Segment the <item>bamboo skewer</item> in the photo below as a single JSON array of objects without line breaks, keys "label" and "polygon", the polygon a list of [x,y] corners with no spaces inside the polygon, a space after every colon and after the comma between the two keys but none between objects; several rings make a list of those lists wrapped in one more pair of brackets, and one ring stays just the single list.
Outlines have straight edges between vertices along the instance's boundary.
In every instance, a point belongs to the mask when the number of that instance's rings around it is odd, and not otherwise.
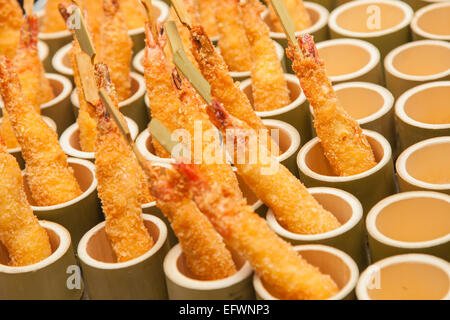
[{"label": "bamboo skewer", "polygon": [[277,15],[284,31],[289,41],[295,46],[296,50],[300,53],[301,57],[303,57],[302,53],[298,44],[295,34],[295,26],[291,18],[283,1],[281,0],[271,0],[271,2],[275,12]]}]

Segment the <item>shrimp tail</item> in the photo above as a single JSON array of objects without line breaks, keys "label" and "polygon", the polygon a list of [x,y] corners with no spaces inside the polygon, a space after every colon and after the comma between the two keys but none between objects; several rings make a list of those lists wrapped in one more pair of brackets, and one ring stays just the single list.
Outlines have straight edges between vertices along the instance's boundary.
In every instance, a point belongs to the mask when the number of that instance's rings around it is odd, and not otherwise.
[{"label": "shrimp tail", "polygon": [[26,17],[26,20],[21,30],[21,36],[20,47],[23,48],[28,48],[35,49],[37,48],[38,36],[38,19],[36,15],[31,15]]}]

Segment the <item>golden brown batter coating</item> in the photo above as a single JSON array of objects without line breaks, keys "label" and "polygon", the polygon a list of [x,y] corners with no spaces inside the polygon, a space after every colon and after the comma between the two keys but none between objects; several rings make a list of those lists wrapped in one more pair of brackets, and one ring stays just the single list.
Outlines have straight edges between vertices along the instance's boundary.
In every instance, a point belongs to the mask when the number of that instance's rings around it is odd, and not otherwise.
[{"label": "golden brown batter coating", "polygon": [[39,223],[28,203],[26,197],[23,187],[22,174],[16,159],[8,153],[0,137],[0,240],[8,250],[11,266],[24,266],[36,263],[50,256],[52,252],[48,236],[45,230]]},{"label": "golden brown batter coating", "polygon": [[339,103],[336,94],[326,73],[323,60],[319,58],[318,53],[311,36],[307,34],[297,39],[303,54],[303,59],[290,43],[287,53],[293,62],[293,69],[300,81],[304,93],[314,110],[314,125],[319,139],[324,150],[325,156],[328,160],[335,173],[340,176],[348,176],[364,172],[376,165],[375,158],[372,149],[357,122],[349,116]]},{"label": "golden brown batter coating", "polygon": [[[305,29],[311,26],[311,20],[302,0],[283,0],[287,10],[295,26],[295,31],[300,31]],[[283,29],[279,20],[270,2],[269,3],[269,13],[272,24],[273,31],[278,32],[283,32]]]},{"label": "golden brown batter coating", "polygon": [[14,131],[22,150],[22,155],[26,163],[26,176],[33,198],[37,205],[42,206],[48,206],[63,203],[73,199],[81,194],[81,190],[76,180],[72,169],[68,166],[67,157],[61,148],[56,133],[49,127],[24,96],[21,91],[21,86],[17,75],[13,68],[12,64],[6,56],[0,56],[0,91]]},{"label": "golden brown batter coating", "polygon": [[241,72],[250,70],[251,66],[250,45],[246,36],[241,17],[241,11],[236,0],[221,0],[216,2],[216,15],[219,37],[220,37],[218,45],[222,56],[228,67],[229,71]]},{"label": "golden brown batter coating", "polygon": [[253,105],[256,111],[266,111],[278,109],[289,104],[290,102],[289,92],[281,64],[276,51],[276,48],[269,34],[269,29],[260,16],[260,12],[258,8],[259,0],[249,0],[242,6],[242,21],[250,44],[252,61],[251,70]]},{"label": "golden brown batter coating", "polygon": [[181,175],[183,183],[175,183],[180,188],[184,187],[191,192],[198,207],[208,218],[224,239],[225,243],[249,261],[258,274],[271,288],[275,295],[283,299],[327,299],[338,292],[338,288],[330,276],[322,274],[318,269],[307,262],[286,242],[276,236],[263,219],[256,214],[251,207],[247,205],[244,198],[227,185],[218,180],[212,181],[202,174],[195,165],[189,165],[181,163],[174,166]]},{"label": "golden brown batter coating", "polygon": [[214,37],[218,36],[218,29],[217,25],[216,16],[217,0],[194,0],[195,9],[198,12],[200,24],[205,28],[205,30],[209,37]]},{"label": "golden brown batter coating", "polygon": [[40,31],[47,33],[57,32],[66,30],[66,24],[64,20],[61,16],[59,12],[58,5],[62,0],[47,0],[45,8],[45,13],[42,26]]},{"label": "golden brown batter coating", "polygon": [[19,44],[20,38],[20,33],[21,27],[23,23],[23,13],[17,0],[2,0],[0,3],[0,55],[7,55],[11,59],[15,56],[17,48]]},{"label": "golden brown batter coating", "polygon": [[120,10],[122,14],[128,29],[131,30],[144,27],[145,22],[146,20],[146,16],[145,11],[141,4],[139,0],[118,0],[120,4]]}]

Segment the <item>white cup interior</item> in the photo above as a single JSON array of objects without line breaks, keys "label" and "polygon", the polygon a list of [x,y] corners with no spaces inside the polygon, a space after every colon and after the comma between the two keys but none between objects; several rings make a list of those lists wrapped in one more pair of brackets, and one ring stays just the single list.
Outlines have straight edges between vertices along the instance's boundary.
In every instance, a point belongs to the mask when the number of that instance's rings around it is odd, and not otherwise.
[{"label": "white cup interior", "polygon": [[411,27],[413,31],[424,38],[431,39],[450,40],[450,29],[448,23],[449,18],[450,14],[450,2],[442,2],[440,3],[436,3],[422,8],[416,12],[413,19],[411,23]]}]

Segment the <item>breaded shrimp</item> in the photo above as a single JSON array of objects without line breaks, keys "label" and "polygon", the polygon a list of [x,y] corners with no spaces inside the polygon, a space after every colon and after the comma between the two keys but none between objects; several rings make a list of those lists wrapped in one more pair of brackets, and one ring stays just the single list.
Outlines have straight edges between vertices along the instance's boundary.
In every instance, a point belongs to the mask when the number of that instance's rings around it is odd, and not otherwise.
[{"label": "breaded shrimp", "polygon": [[127,100],[131,94],[131,88],[130,65],[132,57],[132,51],[133,43],[128,33],[128,31],[122,15],[119,9],[119,4],[118,0],[103,0],[104,16],[101,35],[102,41],[102,56],[100,60],[106,64],[110,70],[111,78],[116,90],[119,101]]},{"label": "breaded shrimp", "polygon": [[139,0],[118,0],[120,4],[120,10],[122,14],[128,29],[130,30],[144,27],[145,22],[146,20],[146,16],[145,11],[141,4],[140,4]]},{"label": "breaded shrimp", "polygon": [[[262,121],[255,113],[247,97],[234,82],[228,72],[227,67],[222,57],[218,54],[204,30],[201,26],[195,26],[191,28],[191,38],[193,45],[193,53],[198,63],[200,70],[205,78],[211,86],[211,90],[212,96],[222,103],[229,113],[240,120],[246,122],[250,127],[256,131],[262,130],[266,128]],[[271,148],[277,148],[276,143],[271,143]]]},{"label": "breaded shrimp", "polygon": [[58,8],[58,4],[63,0],[47,0],[45,8],[45,13],[42,26],[40,31],[45,33],[49,33],[62,31],[67,29],[65,21],[61,18]]},{"label": "breaded shrimp", "polygon": [[48,236],[45,230],[39,223],[28,203],[23,187],[22,174],[16,159],[7,152],[4,143],[0,137],[0,240],[8,250],[11,266],[23,266],[36,263],[50,256],[52,252]]},{"label": "breaded shrimp", "polygon": [[241,10],[236,0],[220,0],[216,2],[216,16],[218,29],[219,39],[218,45],[222,56],[228,67],[229,71],[241,72],[250,70],[251,66],[250,45],[246,36],[241,17]]},{"label": "breaded shrimp", "polygon": [[98,182],[98,191],[99,197],[102,201],[102,208],[106,219],[105,231],[115,253],[118,262],[122,262],[137,258],[152,248],[154,241],[150,236],[144,224],[139,196],[140,181],[132,151],[113,119],[105,110],[100,100],[97,105],[98,128],[95,165],[96,163],[96,175]]},{"label": "breaded shrimp", "polygon": [[195,9],[198,13],[200,22],[199,24],[203,26],[206,32],[210,37],[214,37],[218,36],[218,29],[217,25],[216,16],[217,0],[194,0]]},{"label": "breaded shrimp", "polygon": [[[98,89],[105,88],[114,106],[118,110],[119,108],[117,95],[113,84],[111,80],[107,65],[100,63],[95,65],[95,73],[97,85]],[[133,153],[131,156],[134,166],[136,172],[138,176],[139,186],[139,192],[138,199],[141,204],[145,204],[153,201],[153,198],[150,193],[148,184],[147,179],[143,170],[139,164]],[[126,124],[125,118],[120,114],[122,118],[122,122]]]},{"label": "breaded shrimp", "polygon": [[[146,170],[153,195],[157,200],[157,205],[169,220],[182,248],[187,267],[194,279],[205,280],[216,280],[228,277],[236,272],[236,268],[231,255],[220,236],[209,221],[198,209],[193,201],[184,194],[176,191],[176,188],[167,177],[163,174],[162,169],[147,163]],[[174,170],[167,170],[167,174],[171,174]]]},{"label": "breaded shrimp", "polygon": [[258,216],[246,202],[244,198],[227,185],[218,180],[213,181],[202,175],[196,166],[179,163],[175,167],[182,176],[182,183],[175,183],[180,188],[184,187],[191,192],[194,200],[198,207],[209,219],[229,247],[233,249],[250,263],[264,282],[268,284],[276,296],[282,299],[328,299],[338,292],[337,286],[330,276],[322,274],[317,267],[312,266],[299,255],[288,243],[277,237],[262,218]]},{"label": "breaded shrimp", "polygon": [[[309,14],[306,9],[302,0],[283,0],[287,10],[295,26],[295,31],[301,31],[311,26],[311,20]],[[277,15],[274,10],[270,1],[269,2],[269,16],[272,23],[272,27],[273,31],[278,32],[283,32],[283,29]]]},{"label": "breaded shrimp", "polygon": [[[223,106],[214,101],[207,109],[210,119],[225,135],[227,130],[235,134],[235,140],[233,154],[235,158],[235,165],[239,174],[253,191],[265,204],[271,208],[280,224],[289,231],[300,234],[317,234],[327,232],[335,229],[341,225],[334,215],[323,208],[307,190],[301,182],[285,167],[272,157],[263,142],[258,143],[259,153],[257,161],[253,163],[249,161],[240,161],[235,157],[239,154],[237,148],[244,148],[245,152],[249,152],[250,146],[247,137],[257,134],[244,123],[234,118],[227,113]],[[250,155],[245,158],[250,160]]]},{"label": "breaded shrimp", "polygon": [[31,191],[32,197],[38,206],[48,206],[63,203],[73,199],[82,193],[72,169],[68,166],[67,157],[59,144],[58,138],[55,132],[49,127],[24,96],[21,91],[21,86],[17,75],[13,68],[12,64],[6,56],[0,56],[0,87],[1,95],[15,134],[21,147],[23,157],[26,163],[26,178]]},{"label": "breaded shrimp", "polygon": [[20,33],[21,27],[23,23],[23,13],[17,0],[2,0],[0,3],[0,55],[7,55],[11,59],[15,56],[17,48],[19,44],[20,38]]},{"label": "breaded shrimp", "polygon": [[19,143],[16,138],[12,127],[10,122],[8,114],[5,108],[3,108],[3,117],[0,124],[0,137],[4,139],[7,148],[9,149],[18,148],[20,147]]},{"label": "breaded shrimp", "polygon": [[349,116],[341,105],[340,105],[335,92],[325,70],[324,63],[319,57],[318,52],[310,35],[306,34],[298,39],[303,56],[290,44],[287,53],[290,58],[293,62],[293,69],[300,81],[304,93],[314,110],[314,125],[319,139],[324,150],[325,156],[328,160],[335,173],[340,176],[348,176],[364,172],[376,165],[375,158],[372,149],[357,122]]},{"label": "breaded shrimp", "polygon": [[282,67],[273,42],[269,34],[269,30],[267,26],[260,17],[260,12],[258,8],[259,0],[249,0],[242,6],[242,21],[250,44],[252,61],[251,70],[253,105],[256,111],[265,111],[274,110],[287,105],[290,103],[289,90],[288,90]]}]

